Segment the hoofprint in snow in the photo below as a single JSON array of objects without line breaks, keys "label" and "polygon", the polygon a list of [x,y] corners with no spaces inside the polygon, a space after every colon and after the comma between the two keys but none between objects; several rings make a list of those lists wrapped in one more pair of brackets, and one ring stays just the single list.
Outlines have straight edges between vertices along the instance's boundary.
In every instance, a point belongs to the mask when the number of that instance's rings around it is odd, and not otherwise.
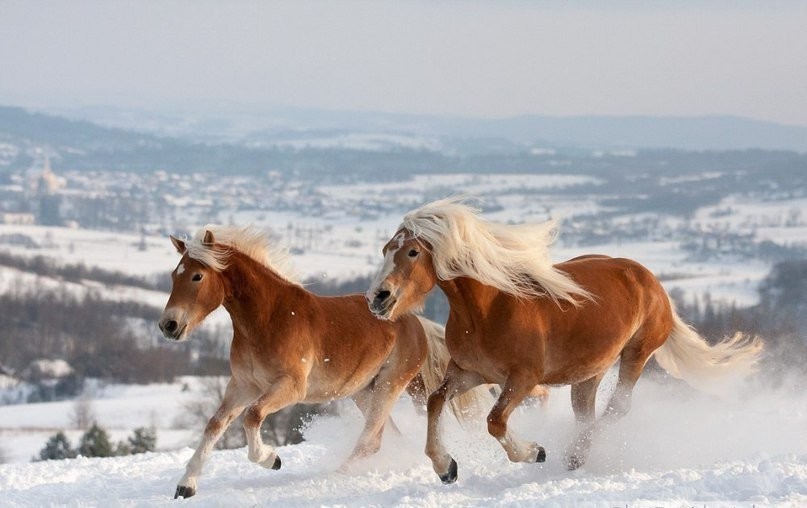
[{"label": "hoofprint in snow", "polygon": [[[265,470],[248,461],[245,449],[214,452],[200,479],[198,494],[190,501],[198,506],[400,506],[413,507],[472,506],[688,506],[803,506],[807,501],[807,403],[800,380],[775,389],[760,387],[760,379],[733,388],[720,397],[694,392],[682,384],[645,377],[637,384],[635,406],[625,418],[601,430],[585,469],[571,473],[564,470],[564,450],[575,433],[568,388],[553,389],[548,408],[530,407],[519,409],[510,422],[519,433],[546,446],[548,458],[545,464],[511,464],[481,422],[476,428],[462,429],[450,418],[444,419],[448,447],[459,462],[459,482],[448,487],[441,484],[423,452],[427,422],[404,396],[392,414],[404,435],[387,432],[380,453],[353,465],[347,473],[337,471],[360,431],[363,419],[356,408],[345,403],[340,416],[317,419],[305,432],[306,442],[278,449],[284,465],[280,471]],[[183,449],[116,458],[0,464],[0,505],[7,507],[58,506],[176,506],[171,496],[193,449]],[[161,426],[173,420],[185,398],[195,396],[166,385],[132,388],[114,387],[95,405],[100,423],[113,427],[131,419]],[[65,424],[63,412],[50,405],[33,405],[0,407],[0,420],[5,424],[58,427]],[[33,454],[5,432],[0,445],[11,458]],[[202,429],[183,429],[183,440],[198,439]],[[612,390],[616,379],[612,372],[600,390]],[[163,427],[158,429],[158,442],[166,438]]]}]

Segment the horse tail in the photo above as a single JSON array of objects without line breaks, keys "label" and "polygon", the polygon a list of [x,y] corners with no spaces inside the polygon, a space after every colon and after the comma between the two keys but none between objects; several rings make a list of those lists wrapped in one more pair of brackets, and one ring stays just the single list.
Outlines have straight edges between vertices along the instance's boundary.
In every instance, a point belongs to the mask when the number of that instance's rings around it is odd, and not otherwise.
[{"label": "horse tail", "polygon": [[[445,328],[439,324],[421,316],[417,316],[423,328],[427,338],[429,352],[426,361],[422,367],[420,373],[426,398],[437,389],[442,382],[450,359],[450,355],[445,343]],[[480,418],[492,404],[492,398],[485,386],[479,386],[455,397],[449,403],[451,409],[456,418],[463,426]]]},{"label": "horse tail", "polygon": [[665,342],[655,353],[655,357],[660,366],[674,377],[682,379],[694,387],[707,391],[714,387],[714,383],[729,377],[743,377],[754,372],[763,347],[762,341],[757,337],[748,336],[739,332],[715,344],[711,345],[690,326],[683,321],[676,311],[672,301],[670,301],[673,320],[673,329]]}]

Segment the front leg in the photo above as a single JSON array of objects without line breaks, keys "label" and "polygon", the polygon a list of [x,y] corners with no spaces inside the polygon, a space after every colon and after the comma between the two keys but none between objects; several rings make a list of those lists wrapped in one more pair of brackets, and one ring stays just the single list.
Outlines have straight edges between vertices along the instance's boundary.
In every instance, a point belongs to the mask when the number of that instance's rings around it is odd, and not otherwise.
[{"label": "front leg", "polygon": [[432,460],[433,468],[444,484],[454,483],[457,479],[457,464],[444,447],[440,422],[444,405],[453,398],[485,382],[477,373],[463,370],[451,359],[446,369],[446,373],[442,383],[429,397],[427,405],[428,421],[427,440],[425,453]]},{"label": "front leg", "polygon": [[511,372],[503,387],[502,392],[490,413],[487,420],[489,433],[498,440],[506,452],[510,462],[545,462],[546,454],[544,448],[535,443],[520,439],[511,431],[507,427],[507,422],[514,409],[523,401],[525,397],[533,391],[536,385],[534,378],[526,372]]},{"label": "front leg", "polygon": [[197,479],[201,472],[204,464],[208,459],[214,446],[233,421],[243,410],[247,402],[252,399],[250,392],[238,384],[231,378],[226,388],[224,397],[218,409],[208,422],[204,431],[203,437],[198,447],[186,466],[186,471],[177,486],[174,498],[188,498],[196,494]]},{"label": "front leg", "polygon": [[268,415],[302,400],[305,394],[304,382],[295,380],[291,375],[283,375],[271,384],[271,388],[248,407],[245,413],[244,424],[245,433],[248,445],[248,456],[249,460],[267,468],[278,470],[281,466],[281,461],[272,447],[264,443],[260,435],[261,424]]}]

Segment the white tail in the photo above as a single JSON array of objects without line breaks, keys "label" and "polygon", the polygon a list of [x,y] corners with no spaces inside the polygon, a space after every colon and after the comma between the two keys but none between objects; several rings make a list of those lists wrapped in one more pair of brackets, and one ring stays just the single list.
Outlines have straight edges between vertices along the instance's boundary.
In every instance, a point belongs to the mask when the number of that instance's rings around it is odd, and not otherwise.
[{"label": "white tail", "polygon": [[[426,397],[435,391],[443,381],[446,368],[450,359],[450,355],[445,344],[445,328],[437,323],[420,316],[417,316],[428,338],[429,354],[420,372],[426,392]],[[493,398],[485,385],[470,390],[465,393],[454,398],[449,403],[453,413],[459,422],[464,425],[482,417],[493,404]]]},{"label": "white tail", "polygon": [[763,346],[762,341],[757,337],[751,337],[738,333],[714,345],[710,345],[691,327],[682,320],[671,303],[674,323],[672,331],[666,342],[655,353],[655,357],[660,366],[671,375],[685,381],[694,387],[706,391],[713,391],[716,383],[729,377],[743,377],[753,372]]}]

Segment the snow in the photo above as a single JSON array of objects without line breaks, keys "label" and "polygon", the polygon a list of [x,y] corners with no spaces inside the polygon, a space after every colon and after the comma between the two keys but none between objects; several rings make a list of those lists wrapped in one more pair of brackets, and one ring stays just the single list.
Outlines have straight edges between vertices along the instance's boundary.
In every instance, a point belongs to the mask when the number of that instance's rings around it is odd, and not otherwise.
[{"label": "snow", "polygon": [[[171,496],[193,450],[187,447],[128,457],[0,464],[0,504],[4,507],[60,506],[166,506],[189,502],[196,506],[272,506],[295,507],[322,506],[475,507],[556,506],[803,506],[807,501],[807,403],[802,381],[792,380],[775,389],[762,386],[763,376],[719,398],[695,392],[685,386],[646,376],[637,385],[632,411],[625,418],[597,432],[588,464],[581,470],[569,473],[563,466],[563,452],[574,432],[568,388],[553,389],[548,407],[520,408],[511,419],[512,428],[527,438],[538,440],[549,453],[545,464],[512,464],[481,422],[465,430],[446,417],[446,445],[459,464],[459,483],[442,486],[422,451],[425,443],[425,417],[417,413],[406,396],[398,402],[392,415],[404,435],[387,432],[380,453],[352,465],[346,473],[338,471],[360,431],[363,419],[357,409],[348,405],[340,416],[316,419],[305,432],[305,443],[278,448],[284,464],[280,471],[265,470],[247,461],[246,449],[215,451],[200,477],[198,494],[190,500],[174,501]],[[110,387],[96,404],[101,420],[113,425],[146,423],[147,414],[155,413],[169,421],[192,392],[182,392],[179,385],[155,385],[148,387]],[[38,407],[36,420],[30,420],[25,406],[8,406],[0,414],[2,424],[62,425],[67,407]],[[600,410],[614,384],[613,373],[604,380],[598,404]],[[5,432],[0,445],[6,453],[23,444]],[[158,446],[165,438],[159,429]]]},{"label": "snow", "polygon": [[[759,380],[719,399],[696,393],[685,387],[648,378],[639,381],[632,411],[626,418],[599,431],[585,469],[571,473],[563,468],[563,452],[574,432],[568,388],[553,389],[548,409],[526,408],[516,411],[510,423],[524,436],[539,441],[549,451],[546,464],[511,464],[482,425],[467,431],[448,421],[446,439],[461,468],[459,484],[442,486],[423,453],[426,423],[404,396],[393,413],[404,436],[387,435],[380,453],[353,466],[347,474],[338,472],[363,424],[357,409],[348,410],[339,417],[316,420],[306,432],[306,443],[279,449],[284,465],[280,471],[267,471],[247,461],[245,450],[216,451],[200,479],[198,495],[189,501],[199,506],[608,506],[807,506],[807,400],[802,379],[792,380],[775,389],[760,386]],[[171,497],[202,429],[181,419],[184,405],[199,398],[199,384],[184,378],[180,383],[143,386],[103,386],[93,393],[93,410],[114,441],[125,439],[135,427],[156,426],[159,452],[139,456],[27,463],[56,431],[63,428],[74,445],[82,432],[70,427],[74,401],[0,406],[0,457],[9,464],[0,465],[0,506],[176,506]],[[368,196],[384,204],[392,194],[399,205],[411,199],[412,206],[455,188],[487,195],[503,208],[485,215],[496,221],[541,220],[601,212],[601,206],[585,196],[549,195],[553,188],[599,183],[597,178],[553,175],[435,175],[401,183],[319,187],[331,210],[320,217],[299,212],[236,212],[231,215],[236,224],[270,225],[279,239],[290,242],[295,227],[312,234],[313,244],[298,239],[293,261],[304,277],[343,280],[375,272],[381,260],[380,247],[392,235],[404,210],[384,206],[371,218],[359,203]],[[691,260],[673,237],[581,247],[559,244],[551,255],[558,261],[591,252],[634,258],[664,278],[666,289],[681,288],[690,300],[709,292],[713,300],[749,305],[757,303],[756,285],[771,269],[768,263],[745,259]],[[41,247],[34,249],[4,244],[1,249],[25,256],[44,255],[66,263],[82,263],[138,276],[168,275],[179,259],[167,238],[145,237],[147,250],[140,250],[141,235],[34,226],[0,225],[0,235],[27,234]],[[756,241],[771,240],[784,245],[805,244],[805,198],[769,202],[731,195],[717,206],[699,209],[695,219],[704,229],[756,233]],[[40,283],[45,288],[63,287],[77,295],[93,293],[110,300],[134,300],[163,308],[168,296],[161,292],[88,283],[76,284],[0,267],[0,292]],[[206,320],[206,326],[222,326],[230,319],[221,309]]]}]

